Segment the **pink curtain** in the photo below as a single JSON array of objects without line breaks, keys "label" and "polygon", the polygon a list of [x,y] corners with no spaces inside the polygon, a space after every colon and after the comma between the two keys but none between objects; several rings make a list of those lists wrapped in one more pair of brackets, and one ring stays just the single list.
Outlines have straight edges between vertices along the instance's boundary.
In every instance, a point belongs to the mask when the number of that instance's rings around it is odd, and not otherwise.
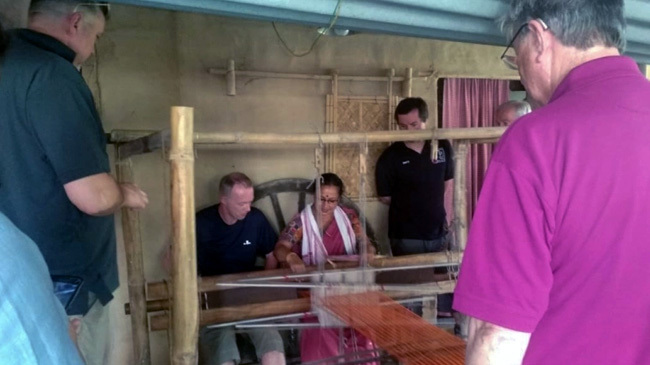
[{"label": "pink curtain", "polygon": [[[508,80],[476,79],[449,78],[444,80],[443,101],[443,113],[442,118],[443,128],[486,127],[493,126],[494,114],[498,106],[509,99]],[[473,144],[469,151],[467,169],[467,196],[468,216],[471,220],[489,161],[491,156],[492,146],[487,144]],[[453,219],[453,188],[450,187],[444,196],[449,219]]]}]

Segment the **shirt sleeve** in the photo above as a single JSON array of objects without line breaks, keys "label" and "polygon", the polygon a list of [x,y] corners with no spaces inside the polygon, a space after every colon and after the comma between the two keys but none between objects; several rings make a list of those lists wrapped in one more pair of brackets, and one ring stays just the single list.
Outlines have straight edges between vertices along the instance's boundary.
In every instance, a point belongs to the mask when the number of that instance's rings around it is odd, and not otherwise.
[{"label": "shirt sleeve", "polygon": [[301,248],[303,232],[302,226],[302,222],[300,218],[300,213],[297,213],[291,220],[287,225],[280,235],[279,239],[290,242],[292,246],[292,252],[294,252],[301,256]]},{"label": "shirt sleeve", "polygon": [[27,116],[41,147],[59,179],[64,184],[85,177],[104,172],[110,172],[102,127],[97,115],[92,97],[86,86],[72,80],[61,77],[54,80],[36,83],[29,91],[26,104]]},{"label": "shirt sleeve", "polygon": [[448,140],[441,140],[440,143],[441,146],[445,152],[446,161],[445,166],[445,181],[453,179],[454,175],[453,148],[451,144]]},{"label": "shirt sleeve", "polygon": [[378,197],[388,197],[392,195],[393,186],[395,178],[394,177],[394,172],[391,168],[389,155],[389,151],[385,150],[381,155],[377,162],[375,170],[375,177],[377,193]]},{"label": "shirt sleeve", "polygon": [[531,333],[547,309],[550,291],[553,281],[550,249],[548,244],[551,233],[548,222],[551,210],[544,200],[539,188],[528,179],[505,165],[492,159],[473,220],[454,298],[454,309],[471,316],[510,329]]},{"label": "shirt sleeve", "polygon": [[275,232],[270,224],[262,212],[259,212],[260,217],[260,221],[258,231],[259,239],[262,244],[258,246],[258,255],[267,255],[273,251],[278,240],[278,236]]}]

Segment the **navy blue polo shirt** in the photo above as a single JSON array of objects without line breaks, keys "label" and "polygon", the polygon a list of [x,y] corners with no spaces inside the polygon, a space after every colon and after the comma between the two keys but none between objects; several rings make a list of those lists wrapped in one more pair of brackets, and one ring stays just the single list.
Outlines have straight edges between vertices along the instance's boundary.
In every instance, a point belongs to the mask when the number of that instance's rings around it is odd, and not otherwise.
[{"label": "navy blue polo shirt", "polygon": [[255,271],[255,263],[258,256],[265,256],[273,251],[278,237],[262,212],[253,207],[243,220],[238,221],[231,225],[227,225],[219,215],[218,204],[199,211],[196,215],[196,229],[197,251],[198,271],[201,276],[210,276]]},{"label": "navy blue polo shirt", "polygon": [[0,210],[38,245],[47,263],[51,274],[79,276],[85,281],[80,292],[67,314],[85,314],[88,309],[88,292],[92,291],[103,304],[107,303],[118,285],[114,222],[113,216],[97,217],[89,216],[75,207],[65,193],[64,184],[92,175],[110,172],[103,129],[90,91],[84,80],[72,63],[76,53],[51,36],[25,29],[10,32],[10,43],[0,65],[0,161]]},{"label": "navy blue polo shirt", "polygon": [[390,196],[388,236],[393,239],[407,239],[434,240],[445,234],[446,214],[444,206],[444,199],[445,181],[453,178],[452,147],[448,140],[439,140],[438,157],[436,161],[431,161],[431,142],[427,140],[420,154],[409,148],[402,142],[394,143],[384,151],[378,160],[376,167],[376,183],[378,196]]}]

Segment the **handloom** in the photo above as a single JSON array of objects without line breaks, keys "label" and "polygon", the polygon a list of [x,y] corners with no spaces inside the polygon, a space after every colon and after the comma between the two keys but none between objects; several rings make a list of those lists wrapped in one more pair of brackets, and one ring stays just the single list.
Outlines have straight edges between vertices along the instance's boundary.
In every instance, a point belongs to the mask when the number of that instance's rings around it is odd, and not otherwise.
[{"label": "handloom", "polygon": [[[173,242],[173,256],[172,283],[177,283],[166,288],[167,296],[155,299],[171,300],[171,318],[164,316],[168,321],[163,327],[171,324],[171,356],[173,364],[195,364],[197,357],[198,324],[215,320],[199,309],[199,287],[196,275],[196,262],[194,244],[194,145],[215,144],[302,144],[318,145],[318,150],[322,150],[324,144],[349,143],[361,144],[405,140],[448,139],[457,141],[457,154],[453,157],[456,167],[454,199],[456,206],[456,239],[459,250],[463,250],[466,234],[467,220],[464,210],[463,177],[467,147],[471,141],[499,138],[506,128],[475,128],[439,129],[416,131],[396,131],[314,134],[265,134],[243,133],[194,133],[192,108],[172,107],[172,133],[161,132],[117,147],[117,167],[123,166],[123,160],[129,156],[170,145],[169,157],[171,166]],[[139,359],[148,357],[147,307],[144,277],[142,267],[142,251],[139,233],[137,213],[123,216],[123,223],[129,275],[129,291],[133,306],[134,347]],[[301,298],[284,303],[293,310],[282,309],[284,314],[301,312],[305,306],[310,310],[309,300],[300,302]],[[130,171],[120,174],[122,179],[130,179]],[[269,305],[258,303],[258,310]],[[154,328],[155,315],[149,324]],[[115,137],[114,142],[126,142]],[[240,319],[248,318],[240,313]],[[365,148],[360,148],[362,157]],[[167,138],[172,142],[165,143]]]}]

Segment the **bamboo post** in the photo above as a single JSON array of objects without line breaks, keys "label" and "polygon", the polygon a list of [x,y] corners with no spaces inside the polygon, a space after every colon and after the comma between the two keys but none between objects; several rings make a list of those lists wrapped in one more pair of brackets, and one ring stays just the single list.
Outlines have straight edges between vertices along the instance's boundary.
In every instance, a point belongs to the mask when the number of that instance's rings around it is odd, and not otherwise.
[{"label": "bamboo post", "polygon": [[[137,211],[122,207],[121,214],[122,227],[127,267],[128,290],[131,307],[131,316],[132,336],[134,355],[134,364],[143,365],[148,365],[151,363],[148,325],[147,304],[145,290],[146,283],[144,276],[143,253],[142,243],[140,234],[139,215]],[[120,161],[118,155],[118,160],[116,164],[116,170],[119,183],[132,182],[133,180],[131,165],[124,161]]]},{"label": "bamboo post", "polygon": [[405,97],[411,97],[412,95],[412,86],[413,68],[406,68],[404,82],[403,80],[402,88],[402,92]]},{"label": "bamboo post", "polygon": [[193,133],[193,108],[185,107],[172,107],[171,114],[171,146],[169,155],[171,167],[172,211],[172,234],[173,238],[172,253],[172,280],[173,284],[172,293],[172,365],[195,365],[198,361],[198,348],[199,313],[195,235],[194,176]]},{"label": "bamboo post", "polygon": [[226,75],[227,87],[227,95],[230,96],[235,96],[236,94],[236,85],[235,66],[235,62],[232,58],[231,60],[230,58]]},{"label": "bamboo post", "polygon": [[388,128],[390,131],[391,122],[393,118],[393,113],[392,115],[393,107],[393,83],[395,74],[395,70],[391,68],[388,72],[388,76],[389,78],[387,91],[388,99],[388,111],[387,115],[388,119]]},{"label": "bamboo post", "polygon": [[467,206],[466,169],[467,167],[468,141],[461,141],[457,144],[453,158],[454,164],[454,193],[453,197],[456,245],[461,251],[465,250],[467,239],[468,220],[467,215]]}]

